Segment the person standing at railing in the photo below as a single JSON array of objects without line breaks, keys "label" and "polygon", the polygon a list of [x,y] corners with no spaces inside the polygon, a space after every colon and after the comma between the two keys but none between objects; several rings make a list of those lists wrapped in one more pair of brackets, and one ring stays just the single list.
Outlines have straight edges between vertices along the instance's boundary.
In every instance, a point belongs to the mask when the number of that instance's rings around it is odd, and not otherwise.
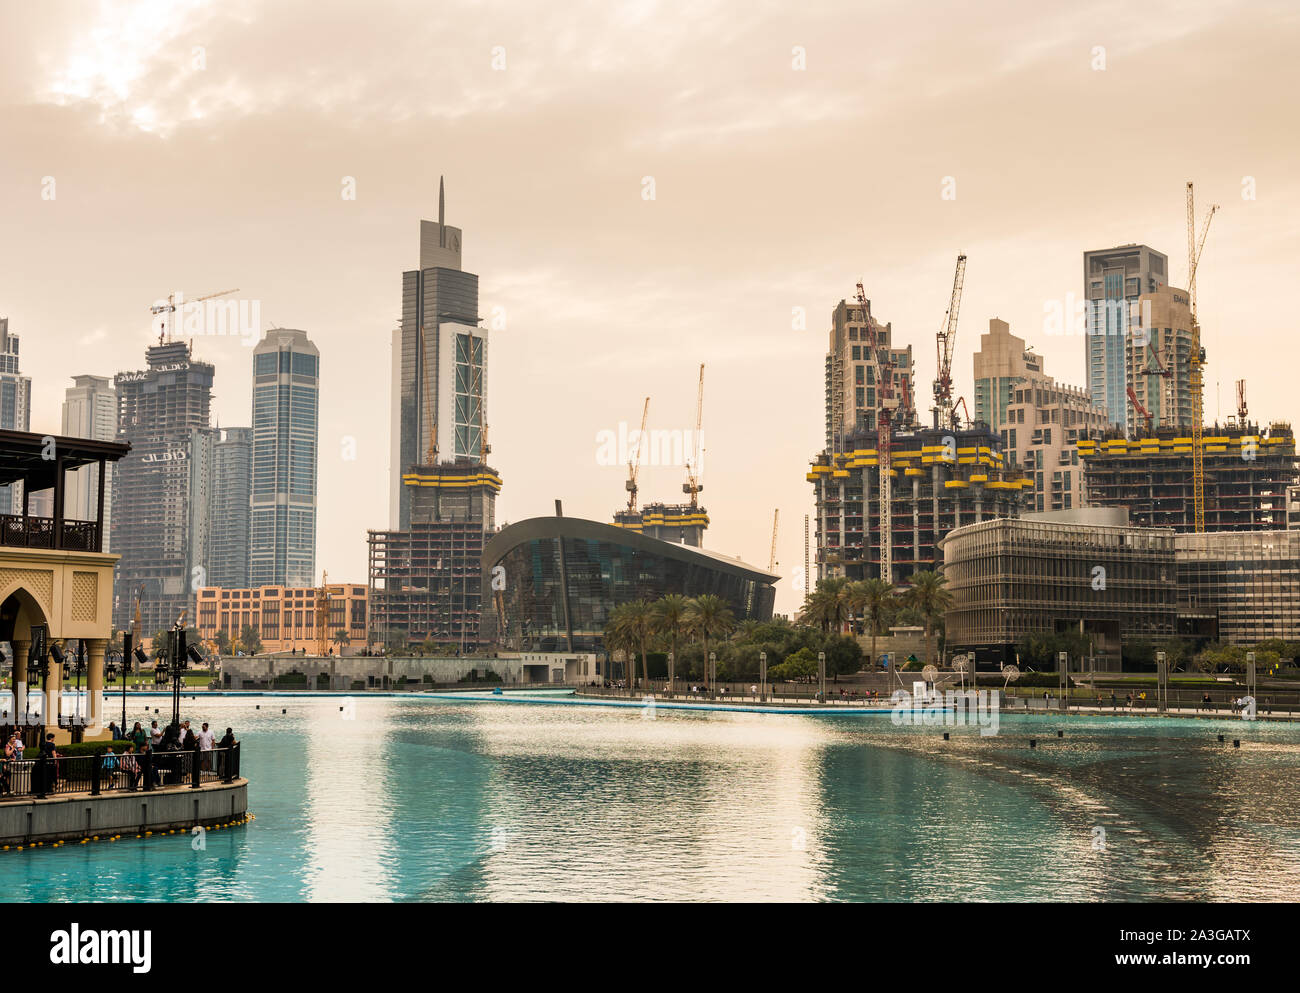
[{"label": "person standing at railing", "polygon": [[140,768],[135,755],[135,744],[129,744],[119,760],[119,766],[127,775],[129,779],[129,788],[133,791],[137,789],[140,773]]},{"label": "person standing at railing", "polygon": [[199,733],[196,737],[201,754],[201,771],[209,771],[211,767],[211,753],[215,739],[215,735],[209,728],[208,722],[204,722]]},{"label": "person standing at railing", "polygon": [[139,721],[135,722],[131,737],[135,752],[139,753],[148,742],[148,735],[143,729]]},{"label": "person standing at railing", "polygon": [[45,761],[45,792],[53,792],[59,777],[58,759],[61,757],[55,746],[55,736],[52,732],[47,734],[41,750],[41,756]]},{"label": "person standing at railing", "polygon": [[118,756],[115,754],[110,746],[106,750],[102,759],[102,769],[109,788],[113,788],[118,766]]}]

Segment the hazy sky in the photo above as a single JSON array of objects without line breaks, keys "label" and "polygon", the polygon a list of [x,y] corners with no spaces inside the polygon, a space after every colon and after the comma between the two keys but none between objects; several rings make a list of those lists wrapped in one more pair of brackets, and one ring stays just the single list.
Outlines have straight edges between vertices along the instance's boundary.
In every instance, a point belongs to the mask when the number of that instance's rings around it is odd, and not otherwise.
[{"label": "hazy sky", "polygon": [[[647,394],[652,428],[693,429],[698,364],[706,363],[704,477],[709,547],[766,566],[774,508],[781,508],[779,611],[796,606],[788,575],[803,562],[803,515],[813,511],[805,467],[823,443],[823,361],[830,311],[863,278],[875,313],[915,348],[921,398],[927,400],[956,254],[970,256],[955,363],[958,389],[969,397],[976,338],[997,315],[1046,356],[1049,375],[1083,385],[1083,339],[1043,334],[1044,307],[1080,294],[1083,250],[1143,241],[1170,255],[1173,283],[1185,280],[1184,181],[1195,180],[1201,204],[1220,202],[1198,283],[1208,350],[1206,417],[1233,409],[1233,380],[1246,376],[1252,412],[1263,420],[1295,414],[1294,296],[1300,281],[1300,184],[1296,183],[1300,18],[1294,3],[769,3],[532,3],[249,0],[113,3],[3,0],[0,16],[0,314],[22,338],[24,372],[34,377],[33,430],[56,430],[71,375],[143,368],[154,300],[177,288],[191,296],[231,287],[260,304],[262,324],[306,329],[322,352],[319,564],[336,580],[365,580],[367,527],[387,527],[390,335],[400,311],[401,272],[418,264],[418,219],[436,217],[438,175],[447,175],[448,222],[464,229],[464,265],[481,276],[481,313],[505,315],[492,343],[488,413],[493,464],[503,475],[499,523],[550,513],[560,497],[567,514],[605,520],[624,501],[624,467],[599,464],[597,434],[637,422]],[[195,356],[216,364],[216,408],[223,426],[250,423],[250,350],[236,338],[195,338]],[[644,467],[642,499],[681,500],[681,466]],[[357,439],[356,461],[343,459],[347,437]]]}]

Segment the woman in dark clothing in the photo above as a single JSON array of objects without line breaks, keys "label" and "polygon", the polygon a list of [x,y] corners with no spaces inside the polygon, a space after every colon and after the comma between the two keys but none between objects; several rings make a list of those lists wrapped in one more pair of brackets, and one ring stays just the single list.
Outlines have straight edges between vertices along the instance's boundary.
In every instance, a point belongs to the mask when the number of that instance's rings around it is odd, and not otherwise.
[{"label": "woman in dark clothing", "polygon": [[140,724],[137,720],[134,725],[131,736],[131,740],[135,747],[137,753],[141,752],[143,748],[148,742],[148,737]]}]

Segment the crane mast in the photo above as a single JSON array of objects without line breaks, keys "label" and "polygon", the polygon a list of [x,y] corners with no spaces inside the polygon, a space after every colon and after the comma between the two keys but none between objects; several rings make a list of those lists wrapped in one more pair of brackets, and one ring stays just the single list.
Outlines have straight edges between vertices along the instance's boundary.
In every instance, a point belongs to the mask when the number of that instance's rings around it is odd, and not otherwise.
[{"label": "crane mast", "polygon": [[1197,314],[1196,278],[1200,255],[1203,250],[1210,223],[1219,206],[1212,204],[1205,217],[1198,242],[1196,236],[1193,182],[1186,183],[1186,198],[1189,280],[1188,288],[1192,345],[1189,360],[1189,378],[1192,395],[1192,433],[1194,500],[1194,531],[1202,534],[1205,530],[1203,422],[1203,379],[1202,370],[1205,360],[1205,349],[1201,346],[1200,329]]},{"label": "crane mast", "polygon": [[868,304],[863,285],[859,280],[856,289],[857,302],[861,307],[869,345],[877,372],[877,447],[878,451],[880,560],[881,578],[892,583],[892,470],[891,464],[892,416],[899,403],[893,392],[893,379],[892,362],[886,349],[880,347],[878,331],[867,315]]},{"label": "crane mast", "polygon": [[943,427],[957,431],[956,406],[953,400],[952,360],[955,349],[958,315],[964,283],[967,256],[961,253],[957,259],[949,306],[943,326],[936,335],[937,373],[933,388],[935,402],[934,415],[935,428]]},{"label": "crane mast", "polygon": [[643,439],[645,434],[650,398],[646,397],[644,402],[643,413],[635,449],[628,463],[629,475],[625,485],[628,495],[628,513],[635,513],[638,489],[637,484]]},{"label": "crane mast", "polygon": [[776,552],[778,531],[779,513],[779,508],[774,511],[773,529],[770,555],[769,560],[769,574],[774,573],[776,562]]},{"label": "crane mast", "polygon": [[689,495],[691,509],[698,509],[698,495],[703,489],[699,482],[699,468],[701,453],[702,410],[704,381],[704,363],[700,367],[697,400],[697,415],[694,442],[694,454],[691,462],[687,467],[688,482],[683,485],[683,492]]}]

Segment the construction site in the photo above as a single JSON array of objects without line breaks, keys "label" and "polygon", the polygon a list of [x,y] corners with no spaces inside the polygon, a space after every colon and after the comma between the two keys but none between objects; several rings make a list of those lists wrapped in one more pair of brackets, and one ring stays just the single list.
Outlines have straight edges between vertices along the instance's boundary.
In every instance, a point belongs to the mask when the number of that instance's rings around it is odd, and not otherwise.
[{"label": "construction site", "polygon": [[891,327],[874,318],[861,281],[854,302],[840,301],[833,313],[826,367],[827,448],[812,464],[805,478],[814,485],[816,505],[817,580],[840,576],[853,580],[879,577],[897,585],[919,570],[934,570],[943,562],[938,542],[955,527],[999,517],[1019,517],[1032,481],[1004,459],[1002,438],[987,425],[970,419],[964,398],[954,395],[952,372],[959,310],[965,275],[966,255],[957,259],[948,308],[936,337],[937,376],[933,384],[934,403],[930,427],[919,423],[914,397],[911,347],[896,348]]},{"label": "construction site", "polygon": [[[1267,530],[1286,528],[1288,488],[1300,483],[1300,467],[1290,423],[1275,421],[1265,428],[1250,418],[1244,379],[1236,381],[1236,411],[1226,424],[1203,425],[1205,350],[1197,317],[1197,278],[1209,228],[1218,206],[1211,204],[1197,228],[1193,183],[1185,185],[1189,288],[1185,291],[1161,287],[1173,307],[1163,315],[1159,309],[1145,319],[1153,331],[1162,323],[1188,326],[1188,334],[1170,331],[1162,362],[1158,357],[1157,334],[1139,334],[1132,350],[1151,359],[1139,372],[1130,362],[1127,392],[1129,432],[1113,427],[1091,433],[1077,442],[1084,468],[1087,503],[1094,506],[1126,508],[1133,525],[1171,528],[1184,533]],[[1180,357],[1186,354],[1186,402],[1182,401]]]},{"label": "construction site", "polygon": [[689,498],[685,503],[673,504],[657,501],[638,506],[638,479],[643,455],[648,441],[647,428],[650,398],[645,398],[640,426],[628,464],[628,477],[625,483],[628,499],[627,506],[613,514],[613,522],[616,526],[662,540],[697,547],[703,547],[703,535],[709,524],[709,517],[698,499],[703,487],[700,481],[702,417],[703,413],[704,367],[701,363],[699,374],[695,427],[691,440],[693,447],[685,462],[686,482],[682,484],[682,491]]}]

